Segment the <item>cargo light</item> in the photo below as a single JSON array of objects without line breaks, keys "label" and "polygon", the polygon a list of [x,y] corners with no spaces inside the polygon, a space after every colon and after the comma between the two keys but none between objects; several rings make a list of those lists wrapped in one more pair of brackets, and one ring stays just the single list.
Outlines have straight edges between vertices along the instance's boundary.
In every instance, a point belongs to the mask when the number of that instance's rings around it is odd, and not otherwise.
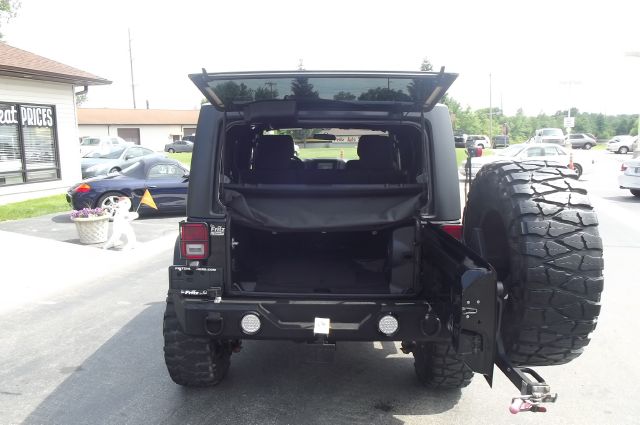
[{"label": "cargo light", "polygon": [[378,326],[379,331],[385,335],[390,336],[396,333],[399,327],[398,320],[393,316],[389,314],[385,314],[379,321]]},{"label": "cargo light", "polygon": [[209,229],[207,223],[192,223],[184,222],[180,224],[180,235],[181,255],[184,259],[193,260],[206,259],[209,255]]},{"label": "cargo light", "polygon": [[261,327],[261,323],[260,319],[256,314],[252,313],[248,313],[242,317],[240,324],[242,331],[246,334],[251,335],[255,334],[259,331]]},{"label": "cargo light", "polygon": [[81,184],[74,189],[75,192],[80,193],[85,193],[90,191],[91,190],[91,186],[85,183]]}]

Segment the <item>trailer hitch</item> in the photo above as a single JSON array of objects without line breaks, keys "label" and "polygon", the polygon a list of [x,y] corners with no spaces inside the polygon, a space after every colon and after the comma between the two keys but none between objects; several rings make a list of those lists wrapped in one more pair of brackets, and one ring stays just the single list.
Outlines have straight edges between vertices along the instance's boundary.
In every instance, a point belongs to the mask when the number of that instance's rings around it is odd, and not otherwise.
[{"label": "trailer hitch", "polygon": [[[546,412],[547,408],[541,405],[543,403],[554,403],[557,399],[557,393],[551,393],[550,387],[546,382],[539,374],[532,369],[527,367],[515,367],[507,355],[500,331],[498,331],[496,342],[496,350],[495,363],[504,374],[520,391],[520,395],[512,398],[509,410],[512,414],[528,411],[533,412]],[[497,290],[498,298],[497,304],[499,309],[498,322],[498,330],[501,330],[501,326],[505,289],[502,282],[498,282]]]}]

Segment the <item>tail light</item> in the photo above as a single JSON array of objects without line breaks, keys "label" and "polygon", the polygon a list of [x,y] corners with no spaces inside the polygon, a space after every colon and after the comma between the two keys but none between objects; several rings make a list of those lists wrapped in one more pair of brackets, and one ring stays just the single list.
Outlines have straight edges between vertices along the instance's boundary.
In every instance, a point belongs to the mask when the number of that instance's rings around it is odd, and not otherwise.
[{"label": "tail light", "polygon": [[81,184],[74,189],[75,192],[80,193],[85,193],[90,191],[91,189],[90,185],[84,183],[82,184]]},{"label": "tail light", "polygon": [[458,240],[462,240],[463,228],[464,227],[460,224],[446,224],[441,226],[441,229],[448,234]]},{"label": "tail light", "polygon": [[209,255],[209,226],[205,223],[192,223],[184,222],[180,224],[180,237],[181,255],[184,259],[193,260],[206,259]]},{"label": "tail light", "polygon": [[626,164],[623,163],[621,166],[621,170],[619,171],[625,171],[627,168]]}]

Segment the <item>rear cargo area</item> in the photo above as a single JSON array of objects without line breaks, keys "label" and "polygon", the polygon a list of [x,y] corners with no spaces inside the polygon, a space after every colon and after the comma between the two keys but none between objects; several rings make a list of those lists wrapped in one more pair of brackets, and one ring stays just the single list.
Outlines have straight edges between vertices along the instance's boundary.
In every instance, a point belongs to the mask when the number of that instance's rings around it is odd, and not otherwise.
[{"label": "rear cargo area", "polygon": [[232,228],[233,247],[232,254],[232,278],[234,289],[243,291],[267,293],[333,294],[406,294],[414,290],[414,248],[414,227],[369,231],[315,232],[275,232],[255,229],[236,224]]}]

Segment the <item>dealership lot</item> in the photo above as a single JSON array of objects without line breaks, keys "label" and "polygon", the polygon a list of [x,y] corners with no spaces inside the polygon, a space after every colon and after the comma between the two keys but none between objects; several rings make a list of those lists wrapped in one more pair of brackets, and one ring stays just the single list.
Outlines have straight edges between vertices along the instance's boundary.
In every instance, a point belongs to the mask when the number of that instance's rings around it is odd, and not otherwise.
[{"label": "dealership lot", "polygon": [[506,411],[515,388],[496,370],[493,390],[478,375],[467,389],[442,394],[420,388],[414,375],[412,357],[401,353],[396,343],[339,343],[334,364],[324,365],[307,363],[304,345],[285,342],[244,342],[242,352],[233,356],[229,377],[218,387],[200,390],[179,388],[169,379],[163,363],[161,325],[167,281],[166,267],[170,264],[179,217],[140,220],[133,223],[141,243],[132,253],[104,251],[75,244],[72,224],[59,214],[0,225],[0,254],[8,267],[0,284],[7,295],[0,305],[0,365],[0,423],[50,424],[237,423],[381,423],[435,424],[466,423],[486,424],[529,423],[569,424],[638,423],[632,400],[640,380],[640,372],[631,355],[640,349],[640,323],[634,318],[635,300],[640,298],[640,275],[635,264],[640,257],[640,227],[634,224],[640,216],[640,200],[617,188],[617,177],[623,156],[596,151],[596,169],[582,179],[598,212],[605,251],[605,288],[599,325],[585,354],[569,365],[537,369],[560,395],[557,403],[545,414],[522,413],[516,419]]}]

